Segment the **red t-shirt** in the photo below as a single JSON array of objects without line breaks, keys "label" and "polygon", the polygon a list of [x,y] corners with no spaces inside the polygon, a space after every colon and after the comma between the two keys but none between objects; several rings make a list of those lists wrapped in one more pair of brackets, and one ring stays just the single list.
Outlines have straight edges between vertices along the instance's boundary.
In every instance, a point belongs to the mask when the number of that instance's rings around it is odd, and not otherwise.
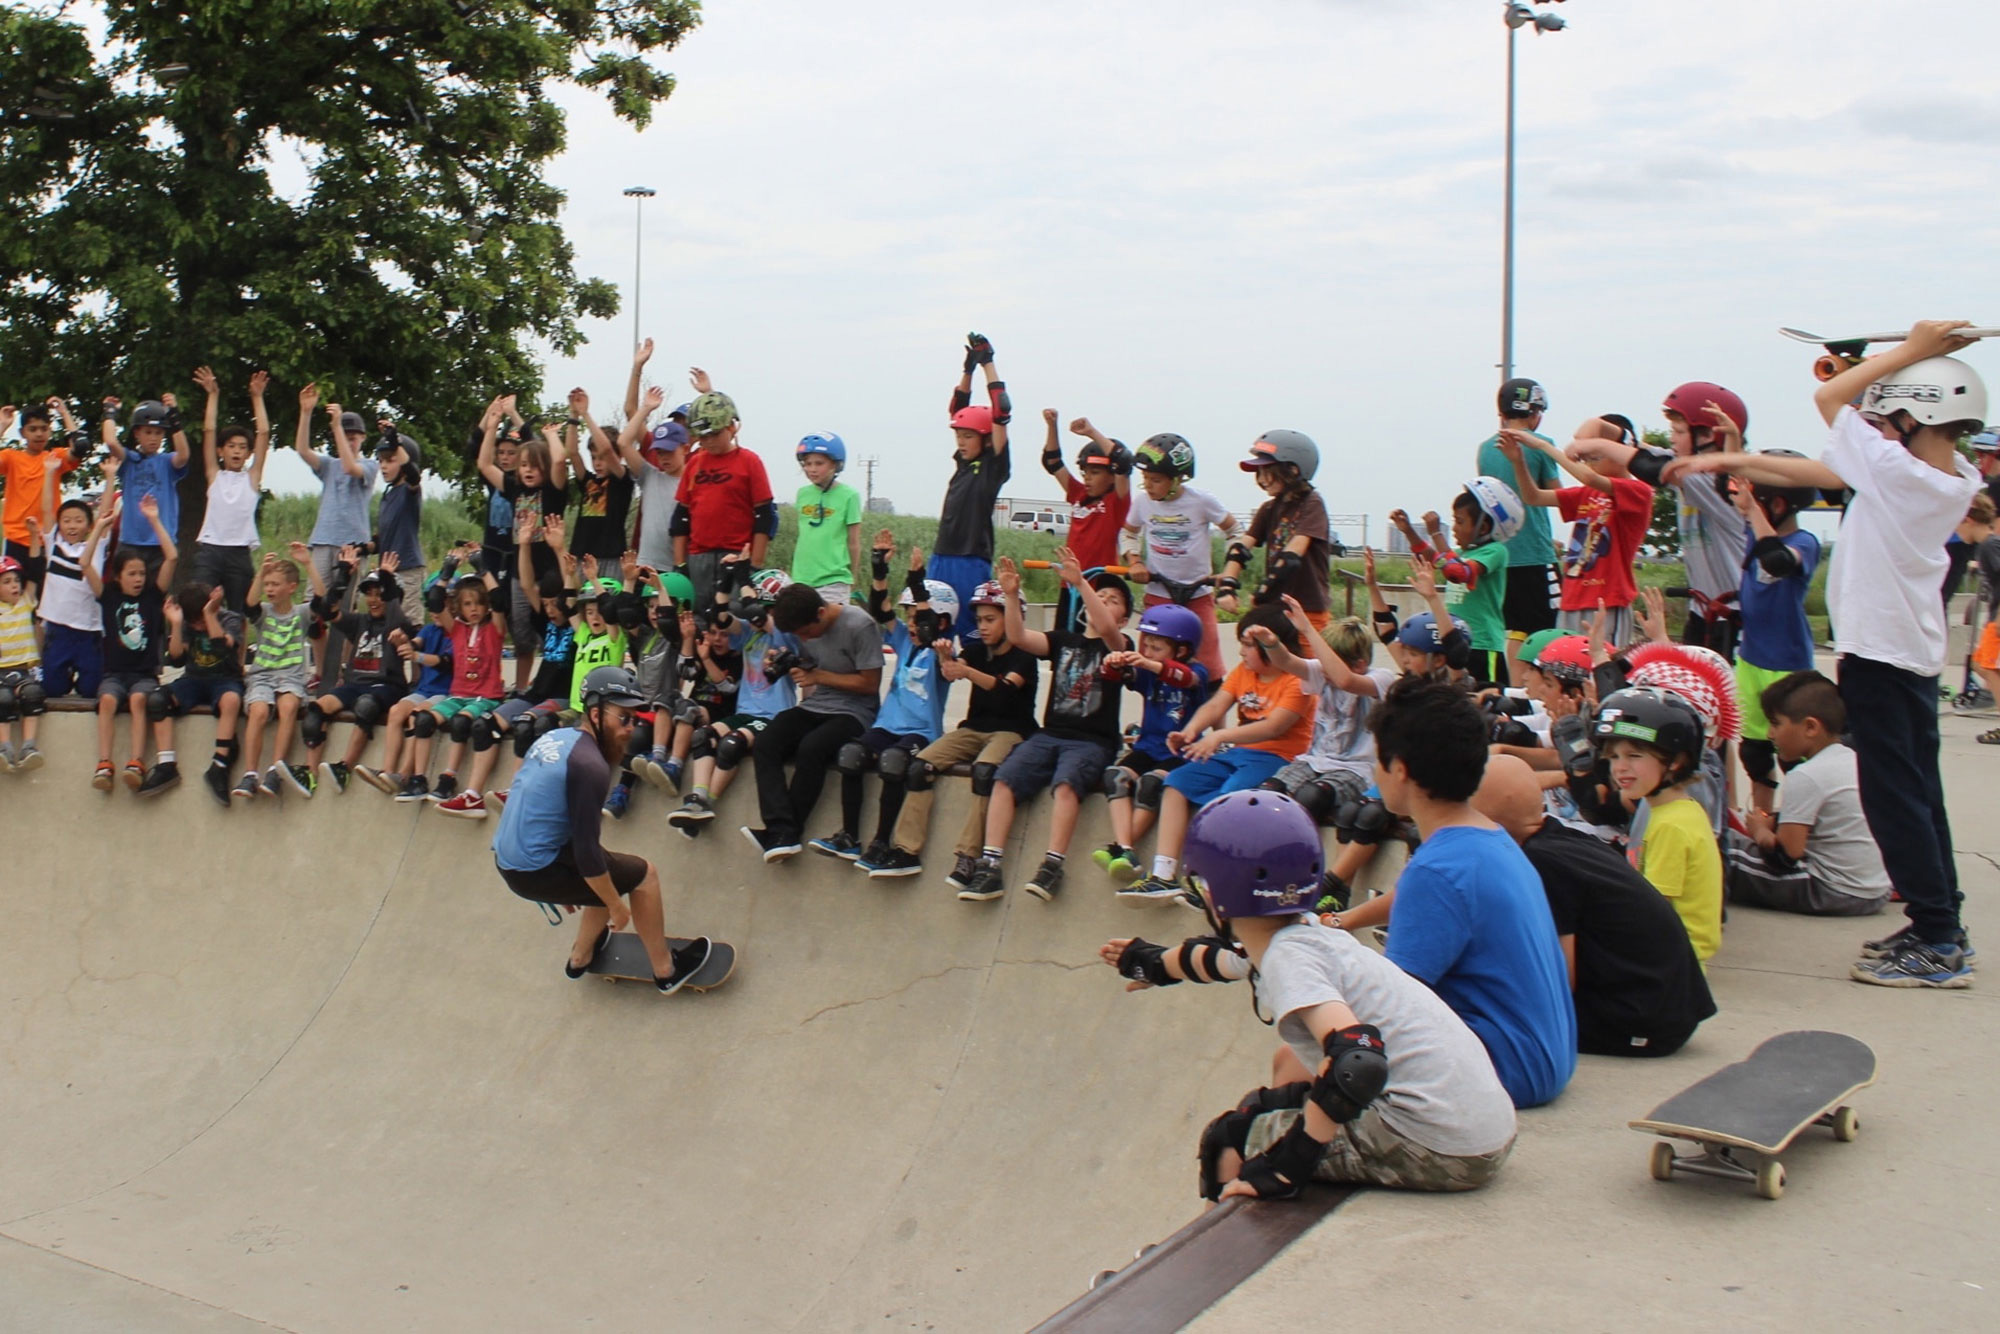
[{"label": "red t-shirt", "polygon": [[1560,517],[1575,524],[1562,559],[1562,610],[1580,612],[1595,611],[1600,601],[1608,608],[1628,607],[1636,597],[1633,564],[1651,521],[1654,491],[1648,484],[1633,478],[1614,478],[1612,496],[1587,486],[1557,490]]},{"label": "red t-shirt", "polygon": [[741,446],[722,455],[691,448],[675,496],[689,511],[688,552],[739,551],[751,542],[755,507],[773,501],[773,493],[760,457]]},{"label": "red t-shirt", "polygon": [[451,696],[455,698],[499,699],[503,697],[501,632],[496,618],[490,615],[476,626],[454,619],[450,631],[454,654]]},{"label": "red t-shirt", "polygon": [[1068,534],[1068,543],[1085,569],[1116,564],[1118,535],[1125,522],[1130,505],[1130,496],[1119,494],[1116,484],[1102,496],[1092,501],[1081,481],[1072,481],[1067,487],[1066,500],[1074,509]]}]

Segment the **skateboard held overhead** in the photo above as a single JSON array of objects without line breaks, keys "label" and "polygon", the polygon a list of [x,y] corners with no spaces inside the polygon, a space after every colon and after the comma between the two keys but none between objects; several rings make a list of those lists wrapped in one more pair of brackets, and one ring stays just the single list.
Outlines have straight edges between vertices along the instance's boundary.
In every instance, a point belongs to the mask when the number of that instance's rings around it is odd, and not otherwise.
[{"label": "skateboard held overhead", "polygon": [[[651,962],[639,937],[632,933],[613,933],[597,960],[589,968],[587,972],[604,977],[608,981],[640,981],[652,985],[654,978]],[[684,989],[704,992],[720,986],[732,976],[736,964],[733,946],[721,941],[713,941],[708,958],[684,985]],[[689,939],[668,937],[669,948],[680,949],[691,943]]]},{"label": "skateboard held overhead", "polygon": [[[1828,337],[1795,328],[1781,327],[1779,333],[1796,341],[1821,345],[1827,352],[1815,362],[1814,371],[1817,380],[1826,381],[1861,361],[1869,344],[1903,342],[1908,336],[1909,330],[1836,337]],[[1969,327],[1958,331],[1961,336],[1976,339],[2000,336],[2000,327]]]},{"label": "skateboard held overhead", "polygon": [[[1741,1061],[1720,1069],[1628,1124],[1635,1129],[1693,1143],[1701,1152],[1682,1156],[1666,1138],[1653,1146],[1648,1164],[1652,1177],[1665,1181],[1679,1172],[1753,1182],[1760,1196],[1775,1200],[1782,1194],[1786,1172],[1778,1157],[1808,1125],[1826,1125],[1837,1140],[1852,1141],[1858,1133],[1858,1117],[1844,1103],[1858,1090],[1876,1082],[1876,1059],[1871,1047],[1849,1035],[1823,1031],[1794,1031],[1768,1038]],[[1755,1167],[1738,1157],[1739,1152],[1763,1156]]]}]

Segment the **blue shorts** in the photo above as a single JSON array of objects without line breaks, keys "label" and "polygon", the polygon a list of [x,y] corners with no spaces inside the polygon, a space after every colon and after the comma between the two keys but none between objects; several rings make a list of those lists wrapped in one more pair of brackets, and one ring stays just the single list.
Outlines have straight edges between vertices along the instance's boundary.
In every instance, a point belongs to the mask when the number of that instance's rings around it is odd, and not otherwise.
[{"label": "blue shorts", "polygon": [[1104,771],[1116,748],[1111,740],[1063,739],[1042,731],[1021,742],[1002,761],[994,777],[1008,786],[1018,802],[1025,802],[1051,785],[1069,786],[1079,797],[1099,791]]},{"label": "blue shorts", "polygon": [[1165,780],[1167,788],[1179,792],[1193,805],[1198,807],[1215,797],[1231,792],[1257,787],[1277,773],[1286,764],[1286,757],[1271,752],[1236,745],[1208,759],[1191,762],[1170,773]]},{"label": "blue shorts", "polygon": [[185,673],[165,687],[172,696],[172,704],[174,716],[183,716],[198,707],[218,708],[224,696],[235,694],[240,704],[245,689],[243,680],[232,677],[197,677]]}]

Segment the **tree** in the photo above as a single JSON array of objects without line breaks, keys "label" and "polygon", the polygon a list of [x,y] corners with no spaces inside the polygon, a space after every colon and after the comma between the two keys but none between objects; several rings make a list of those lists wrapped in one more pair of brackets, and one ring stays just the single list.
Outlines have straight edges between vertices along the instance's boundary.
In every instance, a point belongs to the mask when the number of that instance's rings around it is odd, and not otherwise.
[{"label": "tree", "polygon": [[[504,389],[532,404],[542,388],[530,336],[570,354],[581,341],[577,320],[616,314],[619,297],[609,282],[580,279],[556,215],[564,196],[544,181],[544,165],[565,146],[565,118],[547,90],[567,82],[601,91],[622,118],[642,127],[675,86],[648,58],[669,51],[700,21],[699,0],[143,0],[98,5],[99,32],[70,17],[0,9],[0,267],[0,398],[17,403],[60,392],[89,405],[107,393],[131,401],[174,389],[188,403],[192,368],[211,364],[232,393],[223,420],[243,415],[242,386],[253,368],[270,370],[277,439],[289,439],[292,393],[306,381],[371,419],[384,408],[431,445],[425,464],[452,477],[470,470],[456,450],[487,397]],[[274,180],[273,163],[296,153],[306,163],[307,188],[290,196]]]},{"label": "tree", "polygon": [[[1678,519],[1678,498],[1672,487],[1662,485],[1654,490],[1651,520],[1643,544],[1646,554],[1659,559],[1677,559],[1680,554],[1680,539]],[[1663,430],[1651,429],[1641,432],[1644,443],[1655,448],[1671,449],[1671,436]]]}]

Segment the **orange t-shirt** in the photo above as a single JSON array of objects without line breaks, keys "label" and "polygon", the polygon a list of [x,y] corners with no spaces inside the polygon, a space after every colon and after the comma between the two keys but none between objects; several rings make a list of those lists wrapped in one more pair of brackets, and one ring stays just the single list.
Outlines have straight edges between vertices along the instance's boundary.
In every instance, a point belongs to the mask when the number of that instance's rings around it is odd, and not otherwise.
[{"label": "orange t-shirt", "polygon": [[1270,752],[1291,759],[1304,754],[1311,744],[1314,729],[1317,698],[1304,693],[1300,679],[1286,672],[1276,672],[1263,678],[1239,663],[1227,674],[1220,688],[1235,698],[1239,724],[1262,722],[1273,710],[1288,710],[1297,713],[1297,721],[1285,734],[1273,739],[1242,744],[1247,748]]},{"label": "orange t-shirt", "polygon": [[26,521],[32,515],[39,516],[42,499],[45,470],[59,468],[58,477],[65,476],[79,466],[66,448],[50,448],[37,455],[23,449],[9,448],[0,451],[0,481],[5,483],[4,501],[0,501],[0,527],[7,541],[26,546],[31,541]]}]

